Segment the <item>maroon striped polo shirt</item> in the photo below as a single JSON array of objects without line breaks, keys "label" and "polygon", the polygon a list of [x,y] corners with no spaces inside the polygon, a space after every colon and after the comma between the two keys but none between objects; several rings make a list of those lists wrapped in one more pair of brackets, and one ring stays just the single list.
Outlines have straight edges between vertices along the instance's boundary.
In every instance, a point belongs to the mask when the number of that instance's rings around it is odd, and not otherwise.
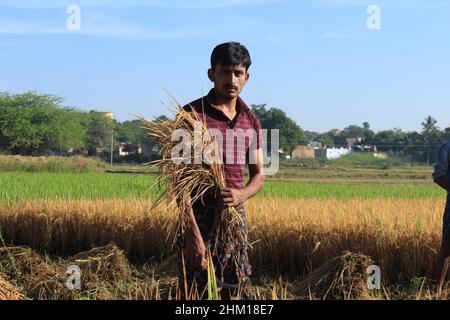
[{"label": "maroon striped polo shirt", "polygon": [[259,119],[252,113],[248,107],[240,97],[237,98],[236,110],[236,114],[235,118],[231,120],[221,111],[213,106],[214,96],[214,89],[211,89],[207,96],[196,100],[183,107],[186,111],[191,111],[192,106],[198,114],[201,121],[205,122],[208,129],[215,129],[216,133],[220,132],[222,139],[222,160],[227,187],[232,188],[239,189],[243,188],[245,164],[249,162],[249,149],[258,149],[263,146],[263,142],[261,130],[261,125]]}]

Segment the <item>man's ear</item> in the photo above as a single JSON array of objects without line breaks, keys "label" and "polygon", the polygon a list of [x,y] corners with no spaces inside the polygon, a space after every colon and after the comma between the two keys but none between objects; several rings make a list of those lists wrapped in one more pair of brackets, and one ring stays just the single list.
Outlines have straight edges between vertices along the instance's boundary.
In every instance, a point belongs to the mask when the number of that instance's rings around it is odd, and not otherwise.
[{"label": "man's ear", "polygon": [[209,70],[208,68],[208,78],[209,78],[211,82],[212,82],[216,81],[213,79],[215,79],[214,74],[214,70],[210,68]]},{"label": "man's ear", "polygon": [[250,78],[250,73],[247,72],[246,79],[246,81],[247,83]]}]

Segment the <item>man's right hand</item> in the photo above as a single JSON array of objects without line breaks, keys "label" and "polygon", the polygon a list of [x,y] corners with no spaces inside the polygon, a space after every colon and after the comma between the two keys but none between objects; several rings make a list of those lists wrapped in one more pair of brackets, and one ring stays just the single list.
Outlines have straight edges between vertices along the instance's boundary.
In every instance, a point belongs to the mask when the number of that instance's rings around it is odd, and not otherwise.
[{"label": "man's right hand", "polygon": [[206,248],[203,240],[201,235],[196,235],[190,230],[186,230],[185,237],[185,242],[183,252],[186,258],[186,263],[190,269],[199,269],[203,270],[207,269],[208,263],[206,256]]}]

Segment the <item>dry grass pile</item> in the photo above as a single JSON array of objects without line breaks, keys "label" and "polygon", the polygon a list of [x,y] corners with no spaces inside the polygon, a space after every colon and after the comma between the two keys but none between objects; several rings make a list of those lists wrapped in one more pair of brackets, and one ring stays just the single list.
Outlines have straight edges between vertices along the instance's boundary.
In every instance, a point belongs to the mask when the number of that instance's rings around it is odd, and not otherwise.
[{"label": "dry grass pile", "polygon": [[122,280],[131,278],[131,271],[129,263],[122,250],[120,250],[115,244],[111,243],[106,246],[94,248],[90,250],[79,253],[72,257],[71,260],[83,270],[84,280],[86,283],[103,281],[112,282],[117,282]]},{"label": "dry grass pile", "polygon": [[0,300],[21,300],[23,299],[23,295],[21,293],[21,289],[15,286],[6,280],[6,279],[0,272]]},{"label": "dry grass pile", "polygon": [[313,299],[343,299],[341,300],[368,298],[371,296],[367,286],[367,268],[373,264],[372,259],[364,255],[347,252],[340,256],[335,258],[327,262],[315,270],[304,279],[297,283],[294,294],[301,297],[310,297]]},{"label": "dry grass pile", "polygon": [[[122,287],[123,283],[128,282],[133,279],[130,266],[122,251],[113,244],[108,245],[80,253],[68,259],[51,260],[47,257],[41,257],[29,248],[23,247],[6,247],[0,248],[0,270],[7,278],[12,279],[20,286],[28,298],[35,299],[78,299],[82,298],[105,299],[128,298],[130,294],[128,288]],[[77,265],[81,271],[81,290],[72,290],[65,285],[68,278],[67,268],[72,265]]]}]

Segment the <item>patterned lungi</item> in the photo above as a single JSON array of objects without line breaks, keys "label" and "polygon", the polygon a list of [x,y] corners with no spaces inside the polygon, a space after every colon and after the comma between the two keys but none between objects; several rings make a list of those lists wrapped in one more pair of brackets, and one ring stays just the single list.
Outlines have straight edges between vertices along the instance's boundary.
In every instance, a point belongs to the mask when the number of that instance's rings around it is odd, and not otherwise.
[{"label": "patterned lungi", "polygon": [[[212,239],[212,230],[214,225],[216,210],[214,206],[206,206],[200,203],[195,203],[193,207],[194,214],[206,248],[210,250],[216,273],[216,281],[222,297],[226,299],[231,295],[235,295],[239,293],[243,299],[249,299],[249,295],[248,290],[250,282],[251,268],[248,257],[248,249],[246,243],[243,243],[237,247],[231,246],[226,243],[215,243]],[[193,269],[189,269],[189,263],[185,259],[185,274],[183,270],[182,249],[184,245],[184,239],[182,234],[179,234],[177,238],[179,281],[179,287],[183,296],[185,292],[184,285],[184,275],[186,277],[188,293],[195,281],[200,298],[201,300],[207,298],[207,283],[208,275],[207,270]],[[246,240],[248,235],[247,220],[247,215],[243,204],[235,207],[242,219],[241,231]],[[233,234],[229,234],[227,238],[235,236]]]}]

